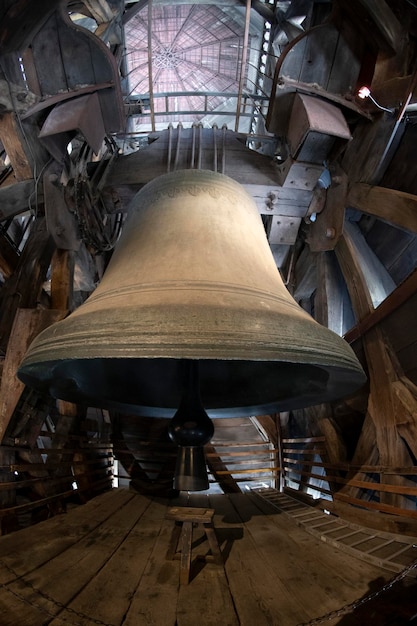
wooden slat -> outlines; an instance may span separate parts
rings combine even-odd
[[[85,491],[98,491],[103,488],[111,489],[112,475],[110,472],[106,478],[95,482],[94,484],[82,488],[80,487],[56,494],[30,502],[26,504],[22,504],[11,507],[0,509],[0,518],[11,514],[27,512],[54,502],[72,497],[78,493],[82,493]]]
[[[249,527],[245,527],[243,519],[248,520],[248,515],[241,510],[237,510],[236,500],[230,500],[230,496],[226,498],[220,498],[210,497],[210,503],[215,509],[215,526],[220,542],[231,543],[232,547],[225,564],[225,568],[237,612],[242,625],[270,626],[278,617],[285,623],[285,618],[290,619],[290,614],[296,623],[306,620],[309,616],[305,603],[295,607],[293,598],[275,569],[267,559],[259,558],[259,552],[257,544]]]
[[[325,437],[304,437],[302,438],[284,438],[282,439],[282,443],[310,443],[325,442]]]
[[[331,483],[336,483],[351,486],[358,487],[367,491],[371,491],[391,493],[401,494],[411,496],[417,496],[417,488],[405,486],[384,484],[371,481],[364,481],[332,475],[327,474],[323,475],[317,474],[313,472],[308,472],[285,466],[283,470],[292,472],[302,476]],[[308,486],[312,488],[317,488],[309,483]]]
[[[377,503],[364,500],[347,495],[339,492],[333,495],[335,500],[340,500],[346,503],[365,508],[383,512],[388,513],[402,517],[408,517],[412,518],[417,519],[417,511],[397,507],[381,503]]]
[[[137,586],[124,622],[124,626],[145,626],[152,624],[165,624],[169,626],[176,626],[176,608],[178,596],[179,570],[178,561],[169,560],[165,559],[168,544],[172,529],[172,522],[160,518],[158,525],[159,532],[155,538],[150,558],[144,565],[143,573]],[[164,510],[158,513],[163,518]],[[151,525],[155,529],[155,522]]]
[[[128,611],[132,601],[139,589],[147,567],[152,558],[161,531],[163,507],[159,504],[136,495],[133,511],[133,516],[137,520],[131,531],[125,534],[119,531],[117,525],[112,525],[112,531],[115,535],[119,534],[122,541],[117,550],[113,552],[100,570],[80,588],[79,592],[69,605],[70,609],[74,610],[111,624],[120,624]],[[170,573],[172,582],[177,583],[177,563],[170,568],[166,568]],[[136,616],[138,626],[145,623],[146,617],[139,612]],[[166,600],[161,608],[166,611],[167,619],[166,624],[170,623],[168,616],[171,610],[175,610],[175,603],[172,609],[166,607]],[[49,626],[62,626],[62,620],[58,617],[51,622]],[[100,541],[100,535],[98,539],[99,546],[105,548],[106,542]],[[156,583],[153,589],[157,595],[158,586]],[[112,598],[110,603],[102,601],[106,598]],[[158,623],[150,620],[149,624]],[[117,572],[117,583],[114,577]],[[162,538],[166,538],[165,531]]]
[[[307,482],[298,480],[292,477],[286,477],[286,480],[291,481],[291,483],[293,483],[299,485],[301,489],[302,488],[308,487],[310,489],[317,492],[317,493],[321,494],[321,493],[333,496],[333,494],[331,490],[323,487],[324,486],[316,486],[312,484],[307,484],[305,483]]]
[[[326,470],[347,471],[361,470],[364,473],[373,473],[410,475],[417,475],[417,466],[401,467],[390,467],[375,465],[376,466],[368,465],[356,465],[349,463],[339,463],[335,464],[316,461],[312,461],[303,459],[302,461],[303,465],[308,465],[320,467],[324,467]],[[283,460],[287,463],[291,463],[296,464],[300,463],[300,459],[294,459],[285,457]]]
[[[66,603],[78,593],[97,572],[111,555],[114,549],[118,547],[125,534],[141,516],[148,502],[137,497],[132,499],[110,517],[63,552],[37,568],[36,572],[26,575],[25,580],[44,589],[57,603],[48,600],[42,595],[37,596],[36,605],[53,616],[60,613],[59,602]],[[25,599],[30,601],[33,593],[31,587],[18,582],[9,584],[8,589],[18,592]],[[26,624],[27,610],[27,604],[25,608],[19,606],[13,607],[13,618],[20,624]],[[117,532],[118,527],[121,532]]]
[[[45,522],[41,522],[36,528],[41,540],[33,542],[33,526],[8,535],[5,540],[0,540],[0,557],[3,562],[12,565],[18,576],[33,571],[42,564],[57,556],[80,538],[97,528],[102,522],[112,516],[116,508],[121,508],[136,495],[126,490],[112,490],[71,511],[70,515],[59,515]],[[4,584],[8,581],[13,580],[17,577],[2,569],[0,573],[0,582]],[[42,540],[44,532],[50,541]],[[19,561],[15,562],[15,553],[19,554]],[[65,525],[65,532],[61,531]]]
[[[215,473],[222,475],[230,475],[251,473],[270,473],[274,471],[280,471],[280,467],[255,468],[254,468],[251,467],[243,469],[224,470],[220,470]]]
[[[57,463],[28,463],[24,464],[14,463],[10,466],[11,471],[24,472],[22,473],[28,472],[35,471],[43,469],[49,469],[53,470],[59,467],[69,467],[85,465],[93,465],[102,459],[101,458],[84,461],[64,461]],[[104,459],[108,458],[108,466],[112,466],[111,456],[107,457],[103,457]],[[0,466],[0,469],[8,469],[8,467]]]
[[[321,455],[325,453],[325,449],[324,447],[322,448],[313,448],[309,449],[297,448],[283,448],[283,452],[286,453],[290,453],[304,455],[312,455],[316,454],[320,456]]]

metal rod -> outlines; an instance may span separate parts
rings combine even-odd
[[[173,128],[172,124],[169,124],[168,129],[168,144],[167,165],[167,171],[169,174],[170,170],[171,159],[172,147],[172,134]]]
[[[181,123],[179,123],[177,127],[177,138],[176,151],[174,165],[174,170],[176,170],[178,166],[179,159],[180,153],[180,148],[181,134],[182,128],[183,128]]]
[[[236,117],[235,128],[235,132],[238,132],[240,113],[240,105],[242,94],[247,62],[248,44],[249,36],[250,18],[251,4],[251,0],[246,0],[246,9],[245,22],[244,39],[243,44],[241,66],[240,71],[239,86],[237,102]]]
[[[201,170],[202,160],[202,125],[200,124],[199,123],[198,130],[199,139],[198,144],[198,152],[197,165],[197,169]]]
[[[213,166],[213,171],[217,173],[217,163],[218,159],[217,150],[217,131],[218,127],[215,123],[213,126],[213,161],[214,159]]]
[[[194,170],[195,154],[196,134],[196,126],[194,123],[192,126],[192,144],[191,159],[191,163],[190,168]]]
[[[225,123],[222,127],[222,160],[221,173],[225,175],[226,159],[226,138],[227,126]]]
[[[151,115],[151,119],[152,131],[155,131],[154,99],[153,86],[152,48],[152,6],[153,0],[149,0],[148,3],[148,64],[149,86],[149,94]]]

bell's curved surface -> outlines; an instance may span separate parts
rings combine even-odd
[[[134,198],[123,232],[102,281],[87,301],[67,318],[43,331],[31,345],[17,374],[25,384],[49,391],[55,397],[74,402],[122,410],[140,415],[172,417],[181,401],[181,362],[186,359],[199,360],[200,390],[203,405],[211,417],[252,415],[301,407],[333,400],[351,394],[366,381],[364,373],[350,346],[336,334],[317,323],[296,304],[283,284],[271,253],[261,219],[254,201],[239,184],[223,175],[203,170],[184,170],[161,176],[145,186]]]

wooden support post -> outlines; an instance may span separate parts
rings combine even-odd
[[[0,388],[0,442],[3,438],[24,388],[24,384],[17,379],[16,373],[22,359],[31,342],[42,330],[65,316],[66,311],[57,311],[38,309],[18,309],[12,331],[6,354]]]
[[[414,464],[407,447],[403,441],[412,441],[417,421],[417,389],[409,382],[407,400],[403,401],[403,394],[397,392],[407,387],[404,383],[405,378],[392,349],[379,326],[373,326],[363,337],[363,346],[367,361],[370,390],[366,417],[353,461],[354,465],[378,463],[387,467],[410,466]],[[353,308],[359,321],[370,315],[374,309],[361,264],[349,234],[345,233],[340,239],[336,252],[351,298]],[[381,491],[381,503],[403,508],[407,508],[411,505],[405,496]],[[383,474],[380,481],[393,485],[404,485],[405,479],[400,476]],[[348,486],[340,490],[352,494]],[[364,478],[355,474],[352,478]]]
[[[72,310],[74,271],[74,253],[68,250],[60,250],[56,249],[52,257],[51,266],[51,309]]]
[[[48,454],[46,466],[49,471],[51,476],[55,478],[62,477],[60,478],[68,477],[68,482],[60,483],[59,492],[66,491],[72,488],[73,476],[69,474],[67,467],[67,463],[73,460],[73,451],[66,452],[64,449],[68,441],[68,434],[76,434],[78,424],[80,420],[85,414],[85,410],[80,408],[75,404],[57,399],[58,416],[56,422],[55,431],[53,434],[51,444],[56,450],[63,450]],[[55,469],[49,469],[50,465]]]
[[[322,252],[317,255],[317,287],[314,300],[315,312],[315,319],[321,324],[341,336],[342,336],[347,329],[351,328],[354,322],[347,306],[343,278],[338,268],[337,261],[333,252]]]
[[[14,474],[11,469],[15,459],[15,451],[11,449],[0,446],[0,467],[0,482],[5,482],[9,483],[14,482],[15,478]],[[9,490],[0,490],[0,509],[5,509],[13,507],[16,503],[16,491],[8,489]],[[16,529],[17,527],[17,521],[14,516],[0,517],[0,535],[6,534]]]
[[[273,465],[275,468],[279,467],[279,470],[275,470],[275,474],[274,487],[279,489],[283,483],[282,478],[282,471],[283,473],[282,461],[279,447],[280,443],[279,430],[279,415],[275,414],[273,415],[263,415],[252,418],[257,422],[257,427],[263,430],[265,435],[268,439],[273,448],[274,452],[272,452],[273,456]],[[279,476],[277,475],[277,471],[279,472]]]

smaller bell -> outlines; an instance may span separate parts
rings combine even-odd
[[[173,487],[178,490],[193,491],[201,491],[209,488],[204,451],[204,445],[209,442],[214,433],[214,426],[203,407],[200,396],[198,370],[198,361],[186,360],[181,364],[184,371],[184,384],[182,398],[178,409],[170,422],[168,433],[171,440],[179,446]]]

